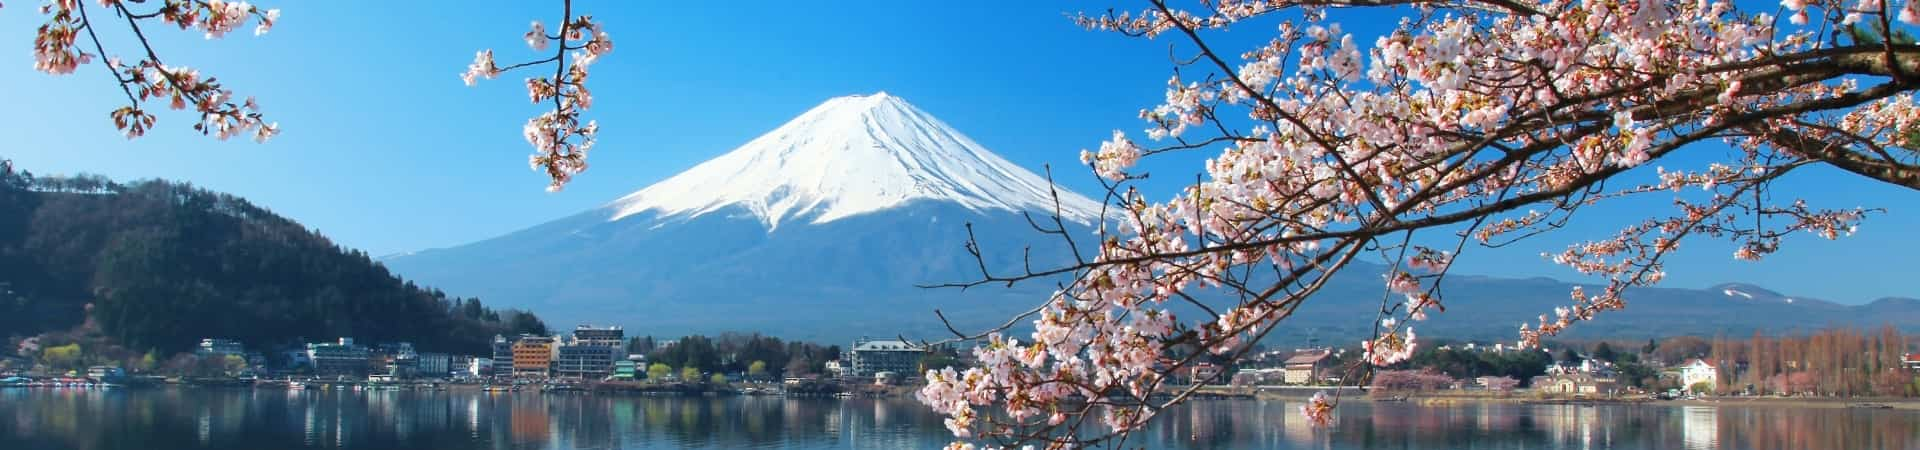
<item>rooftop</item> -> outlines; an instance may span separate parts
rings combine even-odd
[[[873,340],[858,343],[853,349],[853,351],[924,351],[924,348],[905,341],[895,340]]]

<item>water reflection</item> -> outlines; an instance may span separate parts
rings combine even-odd
[[[785,399],[774,397],[640,397],[482,393],[207,390],[84,391],[15,389],[0,391],[0,449],[203,449],[308,448],[361,449],[601,449],[651,447],[680,448],[936,448],[948,440],[940,418],[909,399]],[[1332,428],[1314,428],[1299,416],[1297,401],[1206,401],[1174,409],[1128,441],[1130,447],[1351,449],[1368,448],[1560,449],[1654,448],[1859,449],[1920,447],[1920,412],[1900,410],[1481,404],[1450,406],[1350,402],[1342,405]]]

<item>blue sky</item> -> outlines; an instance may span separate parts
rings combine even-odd
[[[604,129],[589,170],[560,194],[545,193],[543,175],[528,170],[520,125],[540,108],[527,104],[518,73],[466,88],[457,77],[479,48],[494,48],[502,64],[537,58],[518,38],[533,18],[552,25],[559,14],[556,2],[469,1],[456,10],[395,10],[370,2],[272,2],[284,11],[280,26],[262,38],[243,33],[209,42],[196,33],[151,28],[164,58],[220,77],[239,94],[256,96],[285,133],[268,144],[215,141],[192,132],[189,116],[163,111],[156,131],[134,142],[118,137],[106,114],[124,101],[100,65],[83,66],[75,76],[53,77],[31,70],[30,44],[41,17],[30,3],[0,8],[0,41],[17,49],[12,63],[0,62],[0,84],[9,87],[0,106],[0,127],[11,141],[0,153],[35,173],[95,172],[120,179],[167,178],[241,195],[350,245],[378,255],[473,242],[588,209],[734,148],[829,97],[885,91],[904,97],[1015,162],[1035,170],[1050,162],[1063,184],[1085,193],[1095,190],[1091,175],[1078,166],[1077,155],[1116,129],[1139,131],[1138,110],[1159,101],[1168,73],[1168,44],[1080,30],[1064,14],[1094,5],[1038,2],[994,2],[990,5],[871,2],[729,4],[582,2],[575,7],[604,20],[617,50],[594,67],[595,117]],[[1793,295],[1857,302],[1884,296],[1920,296],[1920,291],[1898,281],[1912,273],[1920,243],[1904,232],[1920,228],[1916,193],[1817,169],[1784,181],[1781,190],[1826,206],[1879,206],[1890,212],[1871,218],[1854,238],[1831,243],[1804,236],[1764,263],[1737,263],[1726,244],[1698,240],[1669,263],[1669,286],[1696,287],[1727,281],[1750,281]],[[1575,227],[1509,250],[1475,250],[1460,262],[1463,272],[1577,279],[1538,256],[1582,237],[1594,237],[1628,223],[1646,208],[1665,208],[1665,199],[1656,198],[1586,211]],[[1145,165],[1160,179],[1147,190],[1162,199],[1197,171],[1202,154],[1153,159]],[[1707,145],[1664,165],[1700,164],[1727,150]],[[111,54],[137,50],[125,34],[103,26]],[[1229,42],[1263,37],[1244,27]]]

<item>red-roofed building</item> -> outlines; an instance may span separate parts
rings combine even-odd
[[[1903,358],[1902,365],[1909,370],[1920,370],[1920,353],[1906,353]]]

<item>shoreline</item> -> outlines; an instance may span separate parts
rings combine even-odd
[[[1858,397],[1854,398],[1834,397],[1720,397],[1693,399],[1662,400],[1643,397],[1625,398],[1601,398],[1583,399],[1538,397],[1524,392],[1507,395],[1493,395],[1473,393],[1409,393],[1386,396],[1360,392],[1349,388],[1338,397],[1339,401],[1350,401],[1370,403],[1408,403],[1424,406],[1443,406],[1473,403],[1493,404],[1497,403],[1531,405],[1625,405],[1648,406],[1690,406],[1819,409],[1865,409],[1920,410],[1920,398]],[[1308,398],[1313,394],[1291,391],[1261,391],[1250,397],[1261,400],[1299,401]]]

